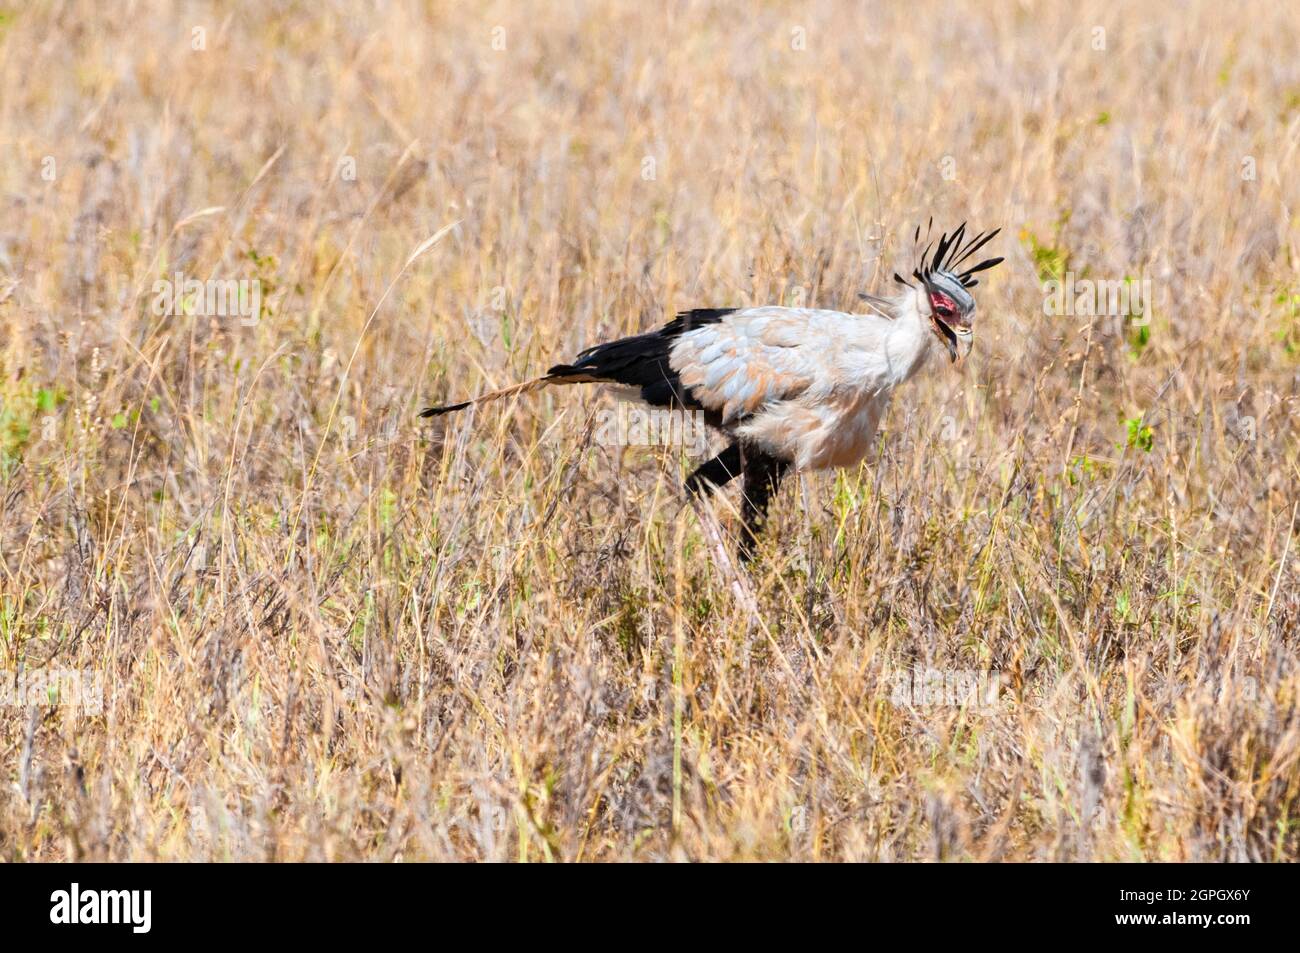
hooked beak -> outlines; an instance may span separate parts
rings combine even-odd
[[[973,332],[969,329],[956,328],[956,352],[953,356],[954,364],[963,361],[971,351],[973,344]]]

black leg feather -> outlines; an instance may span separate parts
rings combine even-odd
[[[700,466],[688,476],[685,482],[686,490],[693,495],[700,494],[707,488],[720,488],[741,473],[741,451],[738,443],[734,442],[716,456]]]
[[[741,562],[748,562],[754,558],[758,533],[765,522],[769,502],[778,490],[789,463],[751,447],[745,447],[742,454],[743,476],[742,524],[738,552]]]

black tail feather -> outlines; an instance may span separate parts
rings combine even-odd
[[[548,372],[548,376],[612,382],[631,386],[652,387],[677,378],[669,363],[669,355],[675,339],[693,329],[719,321],[735,309],[696,309],[679,313],[673,321],[656,331],[624,338],[587,348],[580,353],[574,363],[557,365]]]
[[[425,418],[431,418],[465,409],[473,402],[464,400],[463,402],[448,405],[431,407],[427,408],[420,413],[418,417]]]
[[[574,362],[554,365],[543,377],[466,401],[428,408],[419,415],[423,418],[430,418],[464,409],[474,403],[495,399],[549,384],[596,382],[616,383],[641,388],[641,397],[653,405],[703,409],[682,386],[676,372],[670,367],[669,358],[674,339],[697,327],[718,322],[736,309],[696,309],[679,313],[673,321],[656,331],[624,338],[594,346],[581,351]]]

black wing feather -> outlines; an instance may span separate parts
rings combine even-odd
[[[683,387],[677,374],[669,365],[669,357],[674,341],[683,334],[696,328],[719,322],[736,309],[695,309],[678,313],[673,320],[657,331],[636,335],[597,345],[580,352],[573,363],[556,365],[550,369],[547,376],[560,382],[600,381],[640,387],[642,399],[654,406],[677,406],[692,409],[704,409],[687,389]]]

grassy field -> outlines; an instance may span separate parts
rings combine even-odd
[[[11,5],[0,16],[0,666],[0,857],[6,860],[743,860],[1296,860],[1300,854],[1300,542],[1297,400],[1300,392],[1300,8],[1293,4],[929,3],[324,3],[164,4],[72,0]],[[719,551],[736,526],[734,489],[702,521],[680,494],[685,448],[611,445],[595,425],[617,398],[591,389],[555,389],[424,425],[419,407],[523,379],[595,341],[659,325],[680,308],[778,303],[844,308],[912,267],[912,228],[934,215],[937,227],[1005,228],[989,251],[1009,258],[980,284],[974,353],[962,368],[936,363],[897,394],[873,460],[852,471],[801,476],[782,488],[761,556],[743,576]],[[1149,288],[1145,315],[1047,313],[1048,282],[1071,278]],[[101,677],[102,711],[49,687],[59,671]],[[220,315],[186,287],[244,281]]]

